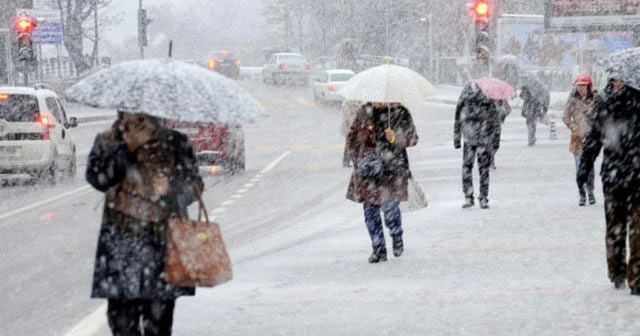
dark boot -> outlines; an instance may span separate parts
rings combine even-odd
[[[387,254],[386,250],[374,251],[376,250],[374,250],[368,260],[369,263],[371,263],[386,262],[387,260]]]
[[[397,235],[392,237],[393,243],[393,253],[395,257],[399,257],[403,254],[404,248],[402,236]]]
[[[640,296],[640,289],[638,288],[633,288],[630,290],[630,294],[636,296]]]
[[[619,289],[624,289],[625,287],[625,280],[615,280],[614,282],[613,280],[614,288]]]
[[[595,195],[593,190],[592,190],[588,192],[588,201],[590,205],[592,205],[596,203]]]
[[[480,202],[480,208],[483,209],[489,209],[489,207],[488,200],[486,199],[481,199]]]
[[[469,208],[473,207],[475,203],[474,202],[474,198],[472,197],[467,197],[465,198],[465,202],[462,206],[462,208]]]
[[[586,194],[583,188],[581,186],[579,189],[579,206],[585,206],[586,204]]]

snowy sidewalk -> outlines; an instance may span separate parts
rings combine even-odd
[[[540,130],[537,147],[526,147],[525,125],[521,118],[508,118],[503,130],[503,142],[497,157],[497,170],[491,172],[490,210],[460,209],[463,199],[460,183],[461,152],[453,150],[451,139],[452,114],[448,112],[439,115],[446,120],[419,120],[427,113],[416,116],[423,135],[421,146],[410,150],[412,171],[429,196],[429,208],[403,214],[406,250],[404,256],[374,266],[366,262],[371,246],[363,222],[361,206],[345,200],[343,193],[338,193],[317,205],[317,210],[286,229],[262,238],[247,246],[232,250],[235,280],[218,288],[199,290],[197,297],[179,299],[176,311],[175,335],[569,335],[637,335],[640,331],[640,299],[630,296],[628,290],[614,290],[606,277],[602,196],[597,183],[598,205],[578,208],[572,159],[567,149],[568,137],[566,130],[559,129],[559,140],[549,140],[547,131]],[[346,182],[348,171],[342,173]]]

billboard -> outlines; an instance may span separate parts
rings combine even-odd
[[[524,17],[519,17],[498,18],[497,55],[514,55],[517,59],[518,65],[522,68],[539,68],[554,67],[567,68],[591,63],[613,52],[632,47],[632,33],[628,31],[584,32],[550,31],[545,29],[543,17],[532,16]]]
[[[555,30],[590,31],[620,29],[629,29],[635,25],[640,24],[640,0],[545,0],[545,28]]]

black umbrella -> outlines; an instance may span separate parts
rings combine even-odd
[[[608,58],[603,60],[600,62],[608,73],[610,78],[614,78],[623,81],[626,85],[638,90],[640,90],[640,48],[632,48],[610,54]]]

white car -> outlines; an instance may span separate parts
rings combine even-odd
[[[310,76],[310,65],[303,55],[296,53],[274,53],[268,60],[266,64],[264,65],[262,73],[264,83],[270,82],[274,84],[284,84],[288,82],[298,82],[304,85],[308,85]]]
[[[68,129],[77,126],[77,118],[68,118],[63,105],[56,93],[39,85],[34,88],[26,87],[0,87],[0,174],[26,174],[40,178],[44,181],[54,182],[61,176],[72,177],[76,174],[76,147]]]
[[[312,87],[313,88],[314,100],[326,103],[329,102],[340,102],[345,99],[336,93],[346,84],[346,82],[356,74],[352,70],[344,69],[333,69],[329,70],[326,70],[318,74],[314,79]]]

